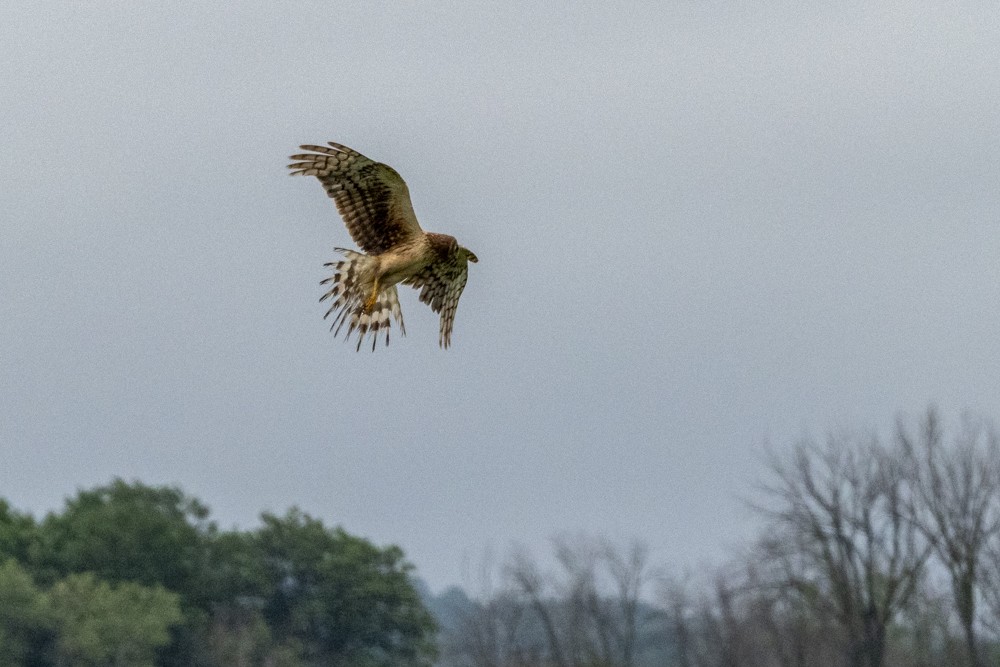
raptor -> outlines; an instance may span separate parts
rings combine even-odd
[[[363,252],[337,248],[343,259],[325,264],[334,272],[321,283],[330,286],[319,301],[330,300],[331,304],[323,318],[333,315],[331,330],[337,336],[346,322],[348,327],[345,336],[349,339],[356,331],[358,351],[366,337],[371,338],[373,351],[381,335],[389,343],[390,316],[396,320],[403,335],[405,330],[396,286],[401,283],[419,290],[419,299],[440,315],[439,346],[449,348],[457,304],[467,281],[469,262],[478,262],[475,254],[458,244],[454,237],[422,230],[414,212],[406,183],[392,167],[374,161],[344,145],[329,141],[328,146],[302,145],[303,153],[292,155],[291,174],[317,177],[333,200],[351,236]]]

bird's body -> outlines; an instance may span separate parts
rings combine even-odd
[[[467,280],[467,263],[479,261],[472,252],[458,245],[455,237],[423,231],[417,222],[405,182],[392,167],[373,161],[345,146],[331,142],[328,146],[302,145],[302,149],[310,152],[291,156],[292,175],[314,175],[321,181],[330,197],[334,199],[351,235],[365,253],[337,248],[346,258],[326,265],[334,268],[334,274],[322,282],[331,286],[320,300],[333,299],[326,316],[336,313],[331,327],[337,334],[345,322],[349,322],[347,337],[358,331],[358,350],[366,335],[371,335],[373,350],[382,331],[388,345],[391,314],[405,334],[396,285],[402,283],[420,290],[419,298],[441,316],[439,345],[448,348],[458,300]]]

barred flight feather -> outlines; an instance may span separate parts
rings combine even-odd
[[[345,255],[345,259],[325,264],[336,272],[320,283],[331,285],[330,289],[321,297],[319,301],[333,300],[323,319],[334,315],[330,328],[337,337],[345,324],[349,324],[344,339],[349,339],[356,331],[358,336],[356,349],[359,350],[366,336],[371,338],[373,352],[380,336],[384,332],[385,345],[388,345],[391,325],[390,316],[399,324],[401,334],[405,336],[405,328],[395,285],[382,289],[370,312],[365,312],[364,303],[369,285],[360,279],[372,258],[360,253],[338,247],[337,251]]]

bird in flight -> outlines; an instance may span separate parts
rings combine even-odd
[[[468,262],[478,262],[476,255],[458,244],[453,236],[423,231],[417,221],[404,180],[392,167],[374,161],[343,145],[329,141],[328,146],[302,145],[301,149],[309,152],[292,155],[291,175],[316,176],[334,202],[351,236],[364,253],[335,247],[345,258],[325,265],[333,270],[333,275],[320,283],[331,286],[319,301],[332,300],[324,318],[335,315],[330,328],[336,336],[347,322],[346,339],[356,331],[358,351],[366,336],[371,337],[373,352],[380,335],[384,332],[385,344],[389,343],[390,313],[406,335],[396,287],[400,283],[419,289],[419,299],[440,315],[439,346],[449,348],[457,303],[467,281]]]

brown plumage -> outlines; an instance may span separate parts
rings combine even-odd
[[[347,337],[358,331],[358,350],[366,335],[371,335],[373,351],[381,331],[388,346],[390,313],[405,333],[395,285],[402,282],[420,290],[419,298],[441,316],[439,346],[449,348],[457,303],[467,281],[468,262],[478,262],[476,256],[450,236],[422,231],[417,221],[406,184],[397,172],[387,165],[376,162],[345,146],[330,141],[329,146],[303,145],[302,149],[309,152],[290,156],[295,162],[289,165],[292,175],[312,175],[317,177],[336,204],[351,236],[365,254],[337,248],[346,258],[326,265],[334,269],[334,274],[322,282],[332,285],[320,300],[331,299],[332,304],[325,317],[337,312],[331,328],[337,334],[345,322],[349,322]]]

